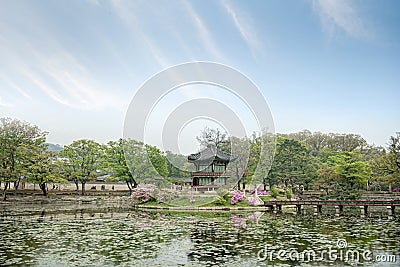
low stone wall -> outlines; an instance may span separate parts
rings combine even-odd
[[[271,209],[268,207],[261,206],[259,207],[171,207],[155,206],[139,205],[135,205],[134,207],[135,209],[148,210],[161,210],[182,211],[268,211]]]

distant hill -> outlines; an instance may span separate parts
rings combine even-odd
[[[58,152],[62,150],[63,150],[63,146],[58,144],[46,143],[45,144],[47,145],[47,149],[50,151],[54,152]]]

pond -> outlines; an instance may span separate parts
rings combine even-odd
[[[299,216],[256,212],[248,213],[205,213],[151,212],[135,210],[127,208],[113,209],[106,210],[80,209],[48,213],[43,209],[41,213],[18,215],[3,215],[0,220],[0,265],[5,266],[187,266],[346,266],[400,266],[400,224],[399,220]]]

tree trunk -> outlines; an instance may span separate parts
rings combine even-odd
[[[266,191],[266,179],[267,178],[263,177],[263,190]]]
[[[6,201],[7,199],[7,192],[6,192],[9,185],[9,182],[5,182],[3,194],[3,200]]]
[[[132,186],[130,185],[130,181],[128,180],[126,180],[126,183],[129,189],[130,193],[131,196],[132,194]]]
[[[81,182],[82,186],[82,195],[85,195],[85,187],[86,181],[83,181]]]
[[[241,178],[239,177],[239,173],[237,165],[235,169],[236,171],[236,176],[238,180],[237,184],[238,188],[239,191],[240,189],[240,184]]]
[[[44,196],[47,196],[46,183],[41,183],[43,184],[39,184],[39,186],[42,191]]]
[[[79,191],[79,187],[78,180],[74,180],[76,179],[73,180],[76,186],[76,190],[74,190],[78,192]]]
[[[16,195],[18,189],[20,184],[21,179],[20,176],[16,182],[14,182],[14,195]]]

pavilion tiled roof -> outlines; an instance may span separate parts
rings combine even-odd
[[[197,153],[191,154],[188,157],[188,161],[192,162],[197,161],[207,161],[214,160],[214,159],[227,162],[232,161],[236,158],[232,155],[226,152],[222,151],[218,149],[214,146],[208,146],[208,147],[201,151]]]

